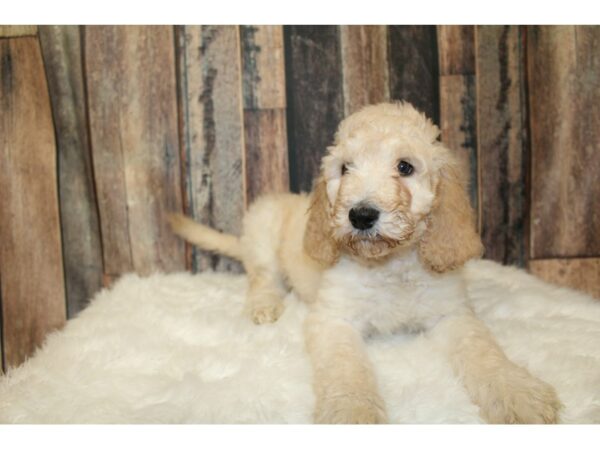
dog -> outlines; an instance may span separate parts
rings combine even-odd
[[[561,405],[553,388],[508,359],[491,334],[469,307],[461,268],[467,260],[481,257],[483,249],[467,194],[466,167],[457,156],[439,141],[439,129],[411,105],[402,102],[367,106],[341,121],[333,144],[322,159],[321,170],[310,195],[281,194],[264,196],[251,205],[243,221],[243,232],[240,238],[218,232],[180,215],[170,216],[171,227],[178,235],[203,248],[243,261],[248,277],[247,310],[256,324],[272,323],[283,313],[283,298],[290,287],[310,306],[304,328],[307,348],[313,367],[316,402],[314,418],[317,423],[387,423],[385,403],[378,393],[376,378],[364,348],[365,337],[398,332],[426,332],[464,385],[472,401],[480,407],[480,415],[490,423],[556,423]]]

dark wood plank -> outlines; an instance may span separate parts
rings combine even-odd
[[[387,26],[368,26],[348,25],[340,27],[340,33],[342,64],[343,81],[344,115],[349,115],[366,105],[389,101],[387,35]]]
[[[527,198],[525,186],[528,157],[525,142],[525,114],[522,108],[524,101],[524,59],[521,35],[519,26],[478,26],[476,30],[477,80],[477,123],[478,161],[480,181],[479,192],[480,196],[479,211],[480,229],[485,248],[485,257],[507,264],[525,265],[526,253],[526,236]]]
[[[470,194],[472,206],[478,211],[478,178],[477,145],[476,89],[474,59],[474,36],[473,27],[453,26],[437,26],[438,36],[440,82],[440,120],[442,140],[447,146],[458,152],[461,158],[468,162],[470,169]]]
[[[475,75],[475,43],[474,38],[475,26],[451,25],[441,25],[437,27],[440,68],[440,75]]]
[[[185,260],[183,244],[170,230],[164,216],[170,211],[182,211],[182,200],[177,122],[177,92],[176,85],[173,28],[165,26],[85,26],[85,60],[92,150],[101,226],[105,272],[112,277],[133,270],[145,274],[158,270],[170,271],[183,269]]]
[[[241,223],[246,204],[242,85],[240,36],[238,26],[187,26],[180,29],[178,42],[180,57],[180,75],[182,118],[183,153],[185,160],[185,175],[189,214],[196,220],[225,232],[240,234]],[[220,270],[241,271],[241,264],[227,258],[206,253],[194,248],[192,265],[194,270],[213,268]]]
[[[41,26],[39,31],[53,114],[58,157],[59,192],[66,294],[67,298],[67,316],[72,317],[85,307],[91,298],[102,286],[102,276],[103,270],[99,223],[94,189],[83,76],[80,28],[76,26]]]
[[[242,89],[244,107],[245,175],[246,179],[247,199],[249,203],[262,194],[278,192],[287,192],[289,188],[289,177],[286,124],[285,70],[283,54],[283,26],[240,26],[243,82]]]
[[[434,121],[434,123],[439,124],[440,116],[439,93],[439,68],[436,26],[388,26],[388,45],[390,98],[394,100],[403,100],[408,101]]]
[[[600,256],[600,210],[599,206],[600,190],[600,76],[600,26],[535,26],[528,28],[528,69],[530,100],[530,119],[532,162],[531,197],[531,258],[539,258]]]
[[[38,27],[34,25],[0,25],[0,38],[9,37],[35,36],[38,31]]]
[[[288,136],[291,191],[311,191],[313,179],[319,170],[321,158],[333,141],[335,132],[344,114],[343,87],[339,33],[339,26],[297,26],[284,26],[288,115]]]
[[[4,356],[7,367],[18,366],[41,344],[48,333],[62,326],[66,319],[65,297],[56,172],[56,151],[50,103],[40,48],[36,36],[0,40],[0,193],[0,277],[1,281]]]
[[[555,259],[529,260],[529,271],[533,274],[548,282],[582,291],[600,300],[600,258],[571,258],[567,259]]]

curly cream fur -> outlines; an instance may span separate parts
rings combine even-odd
[[[453,368],[462,379],[473,401],[480,406],[482,416],[491,422],[512,423],[555,423],[560,405],[553,388],[509,361],[492,336],[467,305],[462,266],[467,260],[482,256],[482,246],[474,226],[474,215],[467,196],[466,171],[453,153],[438,141],[439,129],[408,103],[370,105],[340,123],[334,144],[322,161],[321,172],[311,196],[288,194],[265,196],[252,205],[244,219],[244,232],[240,239],[224,239],[221,234],[200,225],[193,231],[187,222],[176,218],[171,221],[177,233],[209,250],[219,250],[242,259],[249,276],[248,310],[256,324],[276,321],[283,309],[282,299],[287,289],[292,288],[312,307],[305,326],[307,348],[313,364],[316,399],[315,421],[329,423],[386,423],[385,403],[378,393],[377,382],[363,347],[363,340],[369,336],[405,330],[429,332],[438,337],[439,350],[450,359]],[[350,209],[364,203],[380,211],[379,219],[370,230],[354,229],[348,218]],[[410,162],[416,170],[409,176],[401,176],[396,168],[401,159]]]

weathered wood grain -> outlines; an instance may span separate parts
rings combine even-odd
[[[85,57],[91,141],[101,227],[105,270],[108,275],[115,276],[131,270],[144,274],[157,270],[169,271],[183,269],[185,260],[183,243],[172,234],[164,217],[168,211],[182,211],[179,150],[177,123],[177,92],[176,85],[173,28],[164,26],[85,26]]]
[[[525,182],[528,158],[525,142],[525,114],[522,108],[524,101],[524,57],[519,26],[478,26],[476,30],[477,92],[477,129],[479,184],[479,213],[480,229],[485,248],[485,257],[508,264],[525,265],[526,251],[525,232],[527,212],[527,199]]]
[[[344,114],[349,115],[366,105],[383,102],[389,100],[388,63],[387,32],[387,26],[369,26],[348,25],[340,27],[340,34],[343,82]]]
[[[0,25],[0,38],[5,37],[12,37],[35,36],[38,31],[38,27],[34,25]]]
[[[528,65],[532,164],[531,187],[531,241],[530,254],[532,258],[600,256],[600,125],[600,58],[600,27],[574,26],[535,26],[528,28]]]
[[[4,364],[3,345],[3,327],[2,306],[2,297],[1,278],[0,281],[0,375],[4,374],[4,368],[5,362]],[[1,274],[1,269],[0,272]]]
[[[278,192],[285,192],[289,190],[289,178],[286,121],[285,69],[283,51],[283,26],[240,26],[241,39],[244,116],[245,169],[247,197],[249,203],[262,194]]]
[[[529,260],[529,271],[533,274],[549,282],[579,290],[584,292],[600,300],[600,258],[567,258],[563,259],[551,259]]]
[[[478,206],[478,178],[476,104],[475,76],[450,75],[440,77],[440,117],[441,139],[450,149],[457,152],[463,160],[468,162],[470,173],[469,191],[472,206],[477,210]]]
[[[439,67],[436,26],[388,26],[388,46],[390,98],[394,100],[404,100],[409,102],[439,125],[440,115],[439,92]]]
[[[246,180],[248,200],[249,203],[262,194],[284,192],[289,192],[289,187],[285,113],[284,109],[270,109],[268,110],[245,110],[244,117],[246,156]]]
[[[318,174],[321,159],[328,146],[332,144],[337,126],[344,116],[343,83],[341,68],[341,55],[339,35],[339,26],[297,26],[284,26],[288,115],[288,136],[291,191],[311,191],[313,178]]]
[[[459,153],[460,157],[469,163],[470,171],[470,194],[472,206],[478,211],[478,182],[476,97],[474,41],[473,27],[453,26],[437,26],[438,36],[440,82],[440,118],[442,141],[449,147]]]
[[[284,54],[283,26],[263,26],[240,26],[240,31],[242,58],[242,73],[244,109],[274,109],[286,107]]]
[[[68,317],[72,317],[85,307],[94,293],[102,287],[102,253],[99,223],[93,181],[92,167],[88,133],[87,112],[84,88],[80,28],[76,26],[41,26],[39,32],[52,108],[58,156],[58,178],[65,279]]]
[[[437,26],[440,75],[475,75],[475,43],[474,38],[475,26],[451,25],[441,25]]]
[[[198,221],[223,231],[239,234],[246,203],[242,85],[240,35],[237,26],[187,26],[180,29],[178,42],[180,57],[181,92],[183,151],[185,162],[185,180],[189,213]],[[203,270],[211,267],[220,270],[241,271],[241,265],[227,258],[202,252],[194,248],[192,265],[194,270]]]
[[[56,151],[49,97],[39,43],[34,36],[12,39],[0,40],[0,193],[0,277],[1,281],[4,355],[7,368],[19,365],[42,343],[47,333],[64,325],[66,314],[56,172]]]

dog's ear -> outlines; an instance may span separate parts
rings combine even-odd
[[[339,247],[333,238],[333,232],[331,224],[331,206],[327,195],[326,182],[322,175],[316,181],[311,197],[311,204],[308,212],[309,216],[305,230],[303,244],[305,252],[311,257],[320,263],[325,266],[330,266],[337,262],[339,255]]]
[[[460,267],[469,259],[481,257],[483,253],[483,246],[475,226],[475,215],[469,201],[466,176],[468,172],[452,155],[449,161],[440,169],[440,176],[436,190],[436,196],[431,213],[427,219],[427,228],[419,243],[419,254],[422,262],[432,271],[442,273]]]

